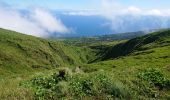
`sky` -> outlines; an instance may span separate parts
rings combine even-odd
[[[101,1],[102,0],[1,0],[1,1],[6,3],[12,6],[20,8],[23,8],[31,6],[36,6],[43,7],[51,9],[74,9],[78,10],[83,9],[95,9],[95,7],[93,6],[99,5]],[[158,9],[162,9],[169,8],[170,2],[169,0],[103,0],[105,1],[109,1],[109,2],[113,1],[121,4],[125,6],[136,6],[141,8]]]
[[[52,12],[59,10],[63,12],[61,13],[66,16],[100,16],[104,18],[110,22],[100,23],[106,26],[113,30],[113,32],[123,32],[134,31],[132,28],[138,24],[136,30],[146,30],[158,28],[166,28],[170,27],[170,0],[0,0],[0,27],[3,28],[12,30],[35,36],[42,37],[47,37],[54,33],[59,35],[71,33],[75,32],[72,26],[68,27],[60,17]]]

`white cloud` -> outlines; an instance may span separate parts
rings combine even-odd
[[[156,9],[153,9],[149,11],[145,14],[157,16],[165,16],[165,14],[163,14],[160,10]]]
[[[56,32],[65,33],[69,31],[66,27],[67,26],[63,26],[65,25],[61,22],[61,20],[56,18],[56,17],[51,14],[50,13],[50,12],[40,9],[35,9],[32,14],[31,16],[35,22],[39,23],[39,27],[40,26],[45,29],[49,32],[54,33],[52,32]]]
[[[83,10],[81,11],[73,11],[63,12],[62,14],[66,15],[75,16],[94,16],[99,15],[99,13],[95,11],[91,10]]]
[[[114,33],[119,32],[137,31],[142,30],[146,30],[163,28],[167,28],[170,26],[169,21],[170,23],[170,9],[151,9],[141,8],[134,5],[129,6],[125,6],[119,3],[118,0],[99,0],[100,5],[99,3],[95,8],[97,9],[89,10],[74,11],[70,11],[64,12],[65,15],[80,16],[93,16],[98,15],[96,16],[101,16],[108,20],[110,22],[103,23],[102,22],[101,27],[110,27]]]
[[[124,11],[127,13],[136,14],[139,14],[143,11],[141,9],[134,6],[131,6],[127,8],[128,9]]]
[[[144,30],[152,29],[163,28],[167,28],[169,24],[168,24],[170,21],[170,13],[168,9],[145,9],[137,7],[132,5],[133,6],[127,6],[129,7],[124,6],[117,1],[119,0],[100,0],[101,5],[98,10],[99,11],[101,16],[105,17],[106,19],[110,20],[110,28],[115,32],[125,32],[129,31]]]
[[[137,7],[133,5],[129,6],[125,7],[127,6],[124,6],[117,1],[119,0],[100,0],[100,4],[101,3],[99,8],[101,9],[98,9],[101,14],[102,15],[107,16],[107,15],[111,16],[122,15],[128,14],[137,15],[146,15],[161,16],[170,16],[170,9],[145,9]]]
[[[62,23],[60,19],[58,19],[55,17],[49,12],[45,10],[39,9],[34,9],[29,12],[30,13],[24,14],[17,10],[13,9],[9,7],[0,7],[0,27],[3,28],[12,30],[16,31],[30,35],[41,37],[45,37],[50,36],[50,33],[55,33],[53,32],[60,34],[69,32],[69,29]]]
[[[106,26],[109,27],[115,32],[123,32],[135,29],[142,30],[156,28],[164,28],[170,25],[168,22],[170,22],[168,18],[170,17],[170,9],[159,9],[153,8],[155,9],[146,9],[138,7],[134,5],[129,6],[125,6],[119,3],[119,0],[98,0],[99,4],[96,4],[93,9],[77,10],[73,10],[61,12],[65,15],[78,16],[101,16],[107,19],[108,23],[102,23],[101,27],[102,26]],[[50,11],[38,8],[34,8],[23,14],[23,13],[19,11],[9,7],[5,5],[6,6],[0,4],[0,27],[13,30],[27,34],[42,37],[46,37],[52,35],[49,33],[57,33],[58,37],[62,34],[67,33],[74,31],[69,29],[64,25],[60,19],[53,15]]]
[[[87,10],[81,10],[67,11],[62,14],[66,15],[81,16],[90,16],[99,15],[110,18],[110,17],[112,18],[116,16],[125,15],[132,15],[139,16],[137,15],[152,16],[170,16],[170,8],[169,10],[167,9],[145,9],[138,7],[134,5],[128,6],[124,6],[117,1],[119,0],[99,0],[99,8],[97,5],[95,9]]]

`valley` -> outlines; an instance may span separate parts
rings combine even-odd
[[[125,37],[117,36],[118,38],[114,39],[115,35],[111,36],[105,36],[97,38],[92,38],[64,39],[60,40],[52,39],[44,39],[31,36],[4,29],[0,29],[0,91],[0,98],[6,100],[28,100],[32,99],[41,100],[49,100],[68,99],[73,100],[77,99],[90,100],[111,100],[115,99],[126,100],[140,100],[170,99],[170,33],[170,29],[160,30],[152,33],[139,35],[130,35],[130,37]]]

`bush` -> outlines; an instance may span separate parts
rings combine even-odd
[[[160,70],[151,68],[152,69],[148,69],[143,71],[138,74],[138,77],[143,80],[145,80],[152,84],[154,84],[154,85],[159,87],[161,89],[165,88],[169,88],[170,86],[170,80],[167,78],[165,76]]]
[[[77,75],[73,76],[73,77],[70,83],[70,87],[73,94],[75,96],[81,97],[84,96],[101,97],[102,95],[102,99],[104,97],[105,99],[110,96],[110,97],[115,98],[130,98],[130,94],[128,90],[122,83],[117,80],[113,80],[109,75],[105,74],[105,72],[101,71],[97,71],[97,72],[86,74]]]
[[[48,77],[37,77],[33,79],[30,81],[32,85],[28,85],[31,86],[35,91],[35,98],[38,99],[62,99],[66,97],[74,99],[78,99],[86,97],[93,99],[97,98],[101,98],[105,99],[110,98],[122,98],[120,99],[126,98],[130,98],[130,94],[128,90],[122,83],[117,80],[113,80],[111,76],[106,74],[104,71],[98,71],[91,73],[80,73],[68,74],[63,70],[58,71],[60,72],[55,73]]]

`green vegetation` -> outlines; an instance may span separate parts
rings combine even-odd
[[[113,78],[111,74],[107,74],[103,71],[98,71],[91,73],[81,73],[77,72],[71,73],[73,72],[68,69],[59,69],[61,70],[57,71],[59,73],[55,73],[47,77],[48,76],[43,76],[37,77],[25,83],[22,83],[21,86],[24,86],[33,88],[35,91],[35,98],[38,99],[54,99],[58,98],[63,99],[67,97],[67,98],[74,99],[82,98],[91,99],[101,99],[110,98],[131,99],[130,92],[121,82],[113,80]]]
[[[142,79],[151,82],[149,83],[156,85],[154,86],[159,86],[160,89],[166,88],[170,88],[170,80],[166,78],[163,74],[162,72],[161,74],[161,71],[154,69],[149,69],[144,71],[140,73],[139,73],[138,77]]]
[[[136,100],[141,99],[141,100],[170,99],[170,34],[170,30],[163,30],[128,40],[106,41],[103,42],[95,41],[87,43],[74,41],[70,43],[71,40],[58,41],[54,40],[49,40],[37,38],[2,29],[0,29],[0,90],[5,90],[0,92],[0,99],[32,99],[44,100],[49,99],[49,100],[68,99],[77,99],[90,100],[97,99],[101,100],[110,99]]]
[[[12,74],[19,73],[23,73],[31,71],[34,71],[34,69],[50,69],[62,66],[81,65],[79,64],[83,63],[87,63],[90,58],[94,55],[90,53],[92,52],[86,48],[82,48],[71,46],[66,45],[60,42],[53,41],[49,41],[47,40],[21,34],[11,31],[0,29],[0,69],[1,75]]]
[[[115,58],[117,57],[129,55],[131,53],[135,52],[135,51],[139,53],[139,51],[146,52],[146,54],[150,52],[150,53],[153,51],[148,51],[153,48],[155,48],[153,49],[160,47],[160,48],[166,46],[170,44],[170,39],[169,41],[170,36],[170,33],[168,29],[167,31],[161,31],[151,34],[150,34],[140,37],[135,38],[123,43],[120,43],[116,45],[111,48],[108,48],[106,52],[102,58],[102,60],[110,59],[111,58]]]

